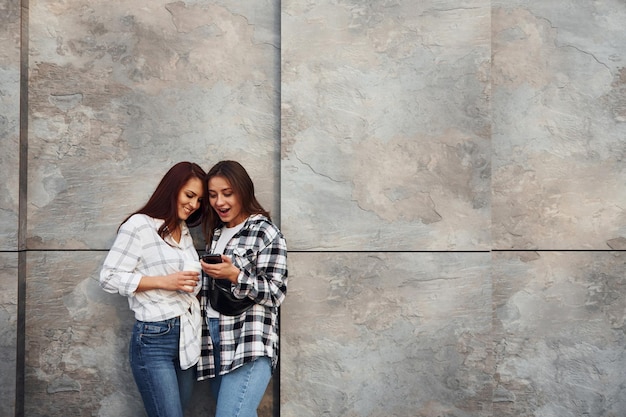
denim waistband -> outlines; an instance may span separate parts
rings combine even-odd
[[[174,326],[179,325],[180,319],[179,315],[178,316],[173,318],[157,321],[146,321],[136,320],[137,322],[142,323],[161,323],[170,325]]]

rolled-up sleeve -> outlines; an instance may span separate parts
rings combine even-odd
[[[104,262],[100,275],[100,284],[103,289],[110,293],[118,293],[124,296],[130,296],[134,294],[142,277],[141,273],[137,272],[137,267],[139,263],[142,250],[142,244],[140,235],[138,230],[127,223],[121,226],[117,236]]]

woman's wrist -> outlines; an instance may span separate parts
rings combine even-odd
[[[173,290],[169,282],[169,276],[165,275],[166,276],[143,276],[141,280],[137,289],[138,292],[150,290],[160,289],[169,290]]]
[[[238,284],[238,278],[241,271],[234,265],[232,265],[232,272],[228,277],[231,282],[236,285]]]

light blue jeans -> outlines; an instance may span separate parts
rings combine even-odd
[[[257,409],[262,399],[272,374],[271,361],[269,357],[261,357],[238,368],[224,375],[218,375],[210,380],[211,390],[217,404],[215,417],[257,417]],[[209,318],[209,329],[214,347],[214,357],[216,368],[216,373],[219,373],[220,364],[219,351],[220,342],[219,331],[219,318]]]
[[[179,317],[157,322],[148,322],[136,321],[133,330],[129,351],[130,363],[134,378],[142,398],[148,417],[183,417],[185,407],[190,401],[195,379],[195,367],[183,371],[180,367],[179,360],[179,342],[180,328]]]

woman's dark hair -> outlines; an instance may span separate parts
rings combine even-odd
[[[207,197],[208,195],[206,177],[206,173],[198,164],[190,162],[179,162],[169,169],[169,171],[163,177],[145,206],[127,217],[122,223],[126,222],[133,214],[144,214],[151,217],[164,220],[164,224],[159,228],[158,233],[163,239],[169,231],[174,231],[178,226],[180,220],[178,217],[178,200],[179,194],[184,185],[192,178],[197,178],[202,182],[203,192],[203,197],[200,201],[200,207],[189,216],[185,221],[190,228],[196,226],[202,222],[207,212]]]
[[[235,195],[239,198],[243,211],[246,215],[261,214],[271,220],[269,212],[265,210],[255,197],[254,185],[250,177],[245,169],[240,163],[230,160],[225,160],[217,163],[210,169],[206,176],[206,188],[208,194],[208,183],[212,178],[217,176],[222,177],[228,181]],[[202,229],[207,243],[210,244],[214,230],[222,225],[220,218],[212,207],[210,207],[204,220]]]

